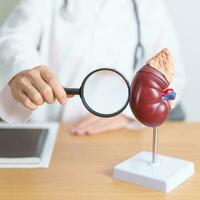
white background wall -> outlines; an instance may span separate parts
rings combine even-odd
[[[200,5],[200,0],[165,0],[173,19],[176,26],[179,37],[180,43],[181,48],[187,74],[188,81],[183,101],[185,109],[187,112],[188,120],[193,121],[200,121],[200,11],[199,13]]]
[[[199,13],[200,5],[200,0],[165,0],[170,12],[176,26],[179,37],[184,62],[187,73],[188,81],[186,89],[183,100],[184,107],[186,111],[187,115],[187,119],[190,121],[200,121],[200,11]],[[18,0],[0,0],[0,25],[5,18],[12,9]]]

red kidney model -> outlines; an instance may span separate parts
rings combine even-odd
[[[147,126],[152,127],[156,127],[161,125],[166,119],[171,109],[169,100],[175,100],[176,93],[174,93],[173,89],[167,89],[172,81],[173,77],[173,64],[171,55],[168,49],[164,49],[146,63],[147,64],[140,69],[136,74],[132,82],[131,89],[131,96],[130,103],[131,109],[137,119],[142,123]]]

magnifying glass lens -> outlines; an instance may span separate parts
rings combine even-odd
[[[89,76],[84,85],[83,90],[83,96],[85,103],[89,109],[96,113],[97,114],[106,116],[113,115],[114,117],[114,113],[122,111],[126,106],[129,98],[129,87],[127,83],[123,77],[119,74],[114,71],[104,69],[106,70],[103,70],[97,71]]]

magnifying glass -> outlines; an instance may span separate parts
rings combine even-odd
[[[80,88],[64,88],[68,95],[79,95],[86,109],[93,114],[100,117],[112,117],[117,115],[121,113],[127,106],[129,102],[130,96],[130,87],[129,83],[123,75],[119,72],[113,69],[107,68],[101,68],[93,71],[86,76],[83,81]]]

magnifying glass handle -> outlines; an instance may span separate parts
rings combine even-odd
[[[78,88],[64,88],[65,92],[69,95],[79,95],[80,93],[80,89]]]

